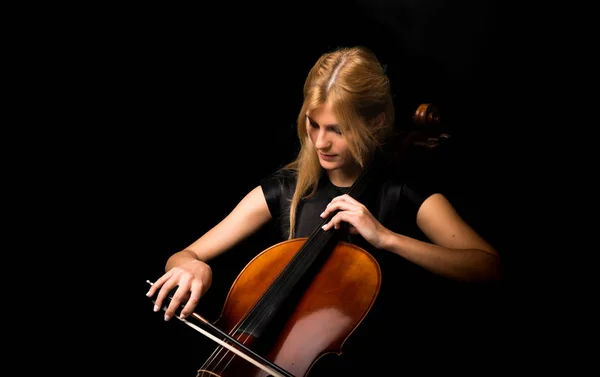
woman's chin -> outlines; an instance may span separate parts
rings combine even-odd
[[[326,170],[335,170],[340,168],[340,167],[339,163],[326,161],[321,160],[320,163],[321,167]]]

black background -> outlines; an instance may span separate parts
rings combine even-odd
[[[192,376],[215,345],[177,320],[163,322],[161,313],[152,313],[152,303],[145,295],[149,281],[159,278],[169,255],[191,243],[227,214],[260,179],[294,157],[297,145],[294,123],[301,104],[302,85],[309,69],[321,54],[338,46],[365,45],[372,49],[386,66],[392,85],[400,124],[407,124],[419,103],[433,103],[439,108],[444,128],[451,136],[451,142],[426,173],[446,183],[447,194],[464,217],[497,247],[507,267],[506,313],[515,351],[532,336],[520,327],[530,317],[523,303],[526,265],[535,256],[527,241],[531,235],[526,218],[534,209],[522,205],[531,195],[536,174],[535,133],[543,125],[536,123],[534,106],[540,99],[536,69],[544,41],[533,37],[529,28],[531,13],[492,1],[471,1],[454,4],[438,1],[351,1],[305,2],[270,5],[222,3],[198,6],[146,6],[111,11],[91,38],[98,48],[92,77],[101,94],[94,105],[98,152],[90,163],[101,172],[95,183],[101,194],[95,197],[95,212],[104,218],[95,241],[102,246],[102,277],[111,291],[103,306],[107,331],[98,329],[97,336],[110,342],[99,351],[106,369],[146,376]],[[208,319],[216,319],[229,286],[248,259],[271,244],[271,234],[265,230],[216,262],[213,287],[198,308]],[[525,357],[514,351],[515,361]],[[501,363],[513,363],[503,355]]]

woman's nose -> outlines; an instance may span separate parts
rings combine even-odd
[[[329,140],[327,136],[327,133],[322,129],[320,129],[318,133],[317,138],[315,143],[315,147],[318,149],[326,149],[330,147],[331,146],[331,142]]]

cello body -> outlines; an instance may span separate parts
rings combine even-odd
[[[374,258],[364,250],[352,244],[343,242],[338,242],[325,260],[319,265],[318,272],[302,285],[301,294],[291,295],[288,309],[280,308],[279,315],[269,322],[269,331],[254,333],[261,325],[254,325],[247,317],[259,300],[275,282],[308,239],[298,238],[279,243],[266,249],[250,261],[232,284],[221,314],[214,324],[250,348],[258,349],[269,360],[296,376],[307,376],[314,363],[327,352],[341,354],[343,343],[364,318],[376,299],[381,283],[380,267]],[[218,348],[198,372],[198,376],[220,376],[225,377],[266,376],[270,375],[224,348]]]

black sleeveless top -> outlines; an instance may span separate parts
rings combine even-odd
[[[437,191],[422,184],[418,185],[414,182],[402,182],[396,179],[383,176],[376,179],[365,193],[358,200],[369,208],[372,214],[378,218],[383,225],[396,232],[419,238],[424,237],[416,225],[416,213],[425,199]],[[296,182],[296,173],[289,170],[279,170],[266,177],[260,182],[270,211],[273,218],[277,223],[282,239],[288,239],[289,209]],[[349,188],[337,187],[330,182],[326,174],[322,174],[316,194],[309,198],[302,201],[298,207],[295,233],[295,237],[308,237],[316,228],[322,219],[319,216],[332,199],[347,192]]]

